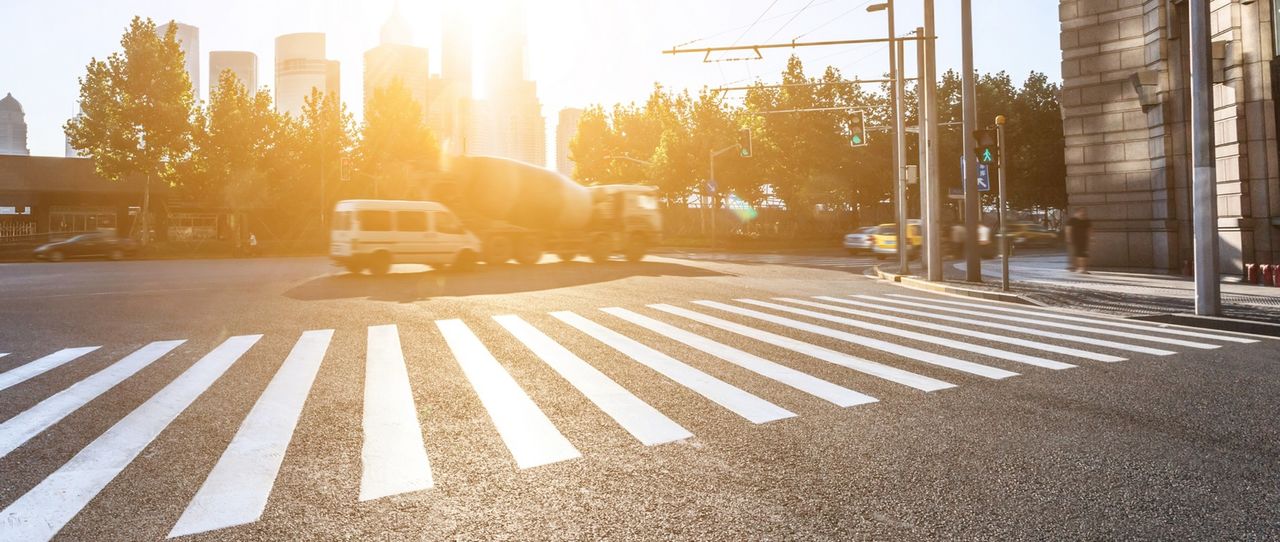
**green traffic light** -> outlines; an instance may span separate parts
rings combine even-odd
[[[851,141],[853,145],[861,145],[863,141],[862,137],[859,135],[853,135]]]
[[[740,156],[744,157],[748,157],[750,156],[750,152],[749,150],[745,148],[741,148],[740,151]]]

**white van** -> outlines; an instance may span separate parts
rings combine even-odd
[[[385,274],[393,263],[415,263],[441,267],[448,265],[461,269],[473,267],[481,248],[480,240],[466,229],[456,215],[441,203],[421,201],[366,200],[344,200],[336,204],[331,223],[331,260],[355,274],[367,269],[374,275]]]

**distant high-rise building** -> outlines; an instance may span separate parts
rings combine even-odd
[[[72,158],[85,157],[85,153],[78,149],[75,149],[70,141],[69,136],[65,136],[65,158]],[[77,111],[74,118],[79,118],[83,116],[83,112],[80,106],[77,104]]]
[[[168,31],[169,24],[175,24],[177,28],[175,34],[177,40],[184,55],[185,69],[188,74],[192,87],[193,99],[200,102],[201,96],[201,81],[199,35],[199,29],[194,26],[181,23],[166,23],[157,27],[157,32],[163,37]]]
[[[421,107],[426,118],[430,82],[428,66],[429,55],[427,49],[409,45],[412,35],[407,25],[398,12],[398,2],[389,20],[383,25],[380,35],[381,41],[378,46],[365,52],[364,61],[363,100],[366,109],[376,90],[388,88],[394,81],[399,80]]]
[[[0,154],[11,155],[30,155],[27,145],[27,125],[25,119],[25,113],[20,103],[13,97],[11,93],[7,93],[5,97],[0,100]]]
[[[500,4],[499,9],[510,16],[502,18],[504,24],[494,32],[498,39],[488,63],[489,75],[487,82],[488,96],[483,106],[474,109],[472,123],[476,127],[472,132],[493,134],[493,137],[476,137],[476,144],[468,144],[468,153],[500,156],[542,166],[546,164],[547,154],[545,124],[537,94],[536,83],[528,78],[526,23],[521,3],[511,0],[506,0]]]
[[[569,143],[577,133],[579,124],[584,110],[576,108],[565,108],[560,111],[558,117],[556,145],[557,144],[556,167],[559,172],[567,176],[572,175],[573,164],[569,156]]]
[[[331,89],[337,93],[339,76],[337,62],[325,60],[325,34],[315,32],[288,34],[277,37],[275,43],[275,106],[277,111],[297,117],[301,116],[306,99],[314,88],[326,93]]]
[[[443,152],[450,154],[470,154],[474,137],[471,132],[475,123],[472,118],[476,105],[472,99],[472,66],[471,30],[466,11],[457,3],[450,3],[445,8],[443,24],[441,76],[429,79],[427,86],[427,123],[440,142]]]
[[[209,55],[209,90],[210,96],[218,84],[223,71],[230,70],[250,93],[254,93],[258,88],[258,60],[255,53],[244,51],[211,51]]]
[[[341,101],[341,81],[340,62],[336,60],[326,60],[325,67],[325,87],[323,90],[327,93],[332,95],[337,100]]]

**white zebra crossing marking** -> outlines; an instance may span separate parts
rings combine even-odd
[[[436,321],[453,354],[487,411],[500,436],[521,469],[525,469],[580,457],[580,453],[560,432],[461,319]]]
[[[366,501],[402,493],[430,489],[433,485],[433,479],[396,325],[380,325],[368,327],[368,336],[363,415],[362,471],[359,500]]]
[[[955,349],[1050,369],[1066,369],[1074,366],[1052,360],[949,339],[856,320],[768,302],[746,299],[737,299],[736,301],[776,310],[882,333],[923,342],[935,344]],[[791,300],[800,304],[811,303],[801,300]],[[822,305],[815,302],[811,305]]]
[[[1039,350],[1073,356],[1103,362],[1123,362],[1126,358],[1040,342],[945,325],[856,310],[822,303],[815,303],[789,298],[775,298],[782,300],[849,314],[853,314],[869,318],[879,319],[911,326],[957,334]],[[815,296],[816,299],[850,305],[876,309],[883,307],[857,301],[826,296]],[[903,313],[928,316],[928,314],[915,311],[904,310]],[[1070,368],[1074,365],[1063,364]]]
[[[1219,345],[1141,334],[1110,330],[1101,328],[1074,325],[1044,320],[1039,320],[1016,316],[990,313],[922,303],[913,302],[897,299],[878,298],[871,296],[859,295],[853,297],[900,304],[910,306],[993,319],[1018,322],[1049,327],[1139,340],[1202,349],[1218,349]]]
[[[597,323],[569,311],[559,311],[550,314],[655,371],[754,423],[759,424],[796,416],[793,413],[662,353],[622,335]]]
[[[92,346],[90,347],[67,348],[19,366],[0,374],[0,390],[4,390],[78,358],[100,348],[100,346]]]
[[[749,317],[845,341],[931,364],[993,379],[1002,379],[1018,375],[1017,373],[899,345],[892,343],[777,316],[753,310],[710,301],[694,301],[695,304]]]
[[[78,513],[181,413],[211,386],[236,361],[260,339],[262,335],[232,336],[80,451],[69,461],[0,512],[0,523],[6,527],[0,531],[0,542],[32,542],[50,539]]]
[[[334,331],[330,329],[304,332],[251,410],[228,446],[169,534],[170,538],[255,522],[261,518],[291,438]]]
[[[36,405],[0,424],[0,459],[18,447],[139,371],[185,342],[184,340],[154,342],[138,350],[87,378],[47,398]]]
[[[769,332],[717,318],[697,312],[665,304],[650,304],[650,308],[686,318],[747,337],[758,340],[856,371],[927,392],[956,387],[954,384],[910,372]]]
[[[1093,338],[1007,324],[978,319],[966,319],[955,316],[912,310],[897,306],[877,304],[867,304],[872,308],[935,319],[943,319],[974,326],[1023,333],[1038,337],[1051,338],[1127,351],[1163,356],[1173,355],[1178,353],[1174,351]],[[861,298],[868,301],[874,301],[878,299],[870,296]],[[882,301],[893,302],[895,301],[886,299]]]
[[[690,432],[618,384],[607,376],[516,315],[500,315],[493,318],[598,407],[642,443],[648,446],[685,439],[694,436]]]
[[[781,382],[796,389],[823,399],[842,407],[846,407],[876,402],[877,399],[812,376],[777,363],[689,332],[625,309],[614,307],[600,310],[719,358],[771,379]]]
[[[928,300],[944,304],[992,310],[1010,313],[1042,317],[1060,320],[1105,325],[1123,328],[1224,341],[1239,343],[1258,343],[1256,339],[1210,333],[1192,331],[1178,328],[1136,324],[1117,320],[1100,315],[1096,317],[1087,318],[1052,312],[1025,310],[986,304],[970,303],[948,300],[927,298],[897,294],[887,294],[894,297],[923,301]]]

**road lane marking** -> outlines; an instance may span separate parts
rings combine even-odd
[[[1126,358],[1040,342],[928,322],[857,310],[821,303],[816,303],[788,298],[775,298],[782,300],[849,314],[853,314],[869,318],[879,319],[911,326],[957,334],[1039,350],[1073,356],[1103,362],[1117,362],[1126,360]],[[881,306],[856,301],[827,296],[813,296],[817,299],[850,305],[877,309]],[[904,310],[903,313],[925,316],[929,314],[916,311]],[[1056,369],[1074,367],[1073,365],[1063,363],[1064,367],[1048,367]]]
[[[0,542],[32,542],[51,539],[74,517],[180,414],[210,387],[233,364],[260,339],[262,335],[232,336],[202,358],[158,392],[77,453],[73,458],[0,512],[0,521],[5,527],[0,533]]]
[[[36,405],[0,424],[0,459],[18,447],[149,365],[185,342],[183,339],[150,343],[91,376],[47,398]]]
[[[927,392],[956,387],[956,385],[847,354],[765,331],[714,317],[701,313],[665,304],[650,304],[650,308],[686,318],[776,346],[812,357],[859,372]]]
[[[752,422],[758,424],[797,416],[791,412],[662,353],[622,335],[595,322],[568,311],[558,311],[551,315],[653,370]]]
[[[1045,358],[1027,355],[945,338],[852,319],[768,302],[746,299],[738,299],[735,301],[818,319],[932,344],[1040,367],[1057,370],[1070,368],[1075,366]],[[803,305],[837,311],[844,311],[848,314],[871,314],[849,309],[789,298],[779,298],[781,300]]]
[[[1193,331],[1177,328],[1135,324],[1128,322],[1118,321],[1112,318],[1101,316],[1090,318],[1074,316],[1053,312],[1025,310],[999,306],[920,297],[897,294],[887,294],[891,296],[922,301],[926,300],[950,305],[980,308],[1010,313],[1035,316],[1068,321],[1106,325],[1123,328],[1157,332],[1183,336],[1194,337],[1240,343],[1256,343],[1261,341],[1255,339]]]
[[[649,446],[685,439],[694,436],[690,432],[618,384],[603,373],[516,315],[500,315],[493,318],[599,408],[644,445]]]
[[[67,348],[19,366],[0,374],[0,390],[3,390],[37,376],[96,350],[101,346],[92,346],[90,347]]]
[[[1038,337],[1059,339],[1061,340],[1106,347],[1121,350],[1163,356],[1172,355],[1178,353],[1173,351],[1142,346],[1083,336],[1060,333],[1051,331],[999,323],[976,319],[966,319],[956,316],[912,310],[896,306],[877,304],[866,304],[876,309],[914,315],[927,318],[942,319],[974,326],[1023,333]],[[878,298],[867,296],[861,298],[868,301],[878,301]],[[884,301],[894,301],[886,299]]]
[[[1100,328],[1068,324],[1044,320],[1039,320],[1016,316],[999,314],[907,301],[899,299],[877,298],[872,296],[858,295],[853,297],[868,299],[948,312],[1001,320],[1018,322],[1049,327],[1139,340],[1202,349],[1218,349],[1220,345],[1174,339],[1163,337],[1111,330]]]
[[[723,344],[628,310],[614,307],[600,310],[637,325],[758,374],[820,398],[842,407],[846,407],[876,402],[877,399],[812,376],[794,369]]]
[[[947,356],[940,355],[871,338],[761,312],[711,301],[694,301],[695,304],[761,320],[879,350],[918,361],[993,379],[1002,379],[1018,375],[1017,373],[970,362]]]
[[[397,328],[394,324],[368,327],[367,353],[363,413],[362,469],[359,500],[366,501],[403,493],[428,489],[433,486],[433,479]]]
[[[261,518],[302,410],[334,332],[330,329],[304,332],[253,407],[226,449],[169,534],[170,538],[255,522]]]
[[[525,469],[580,457],[580,452],[568,441],[461,319],[435,321],[455,358],[483,404],[500,436],[520,468]]]

